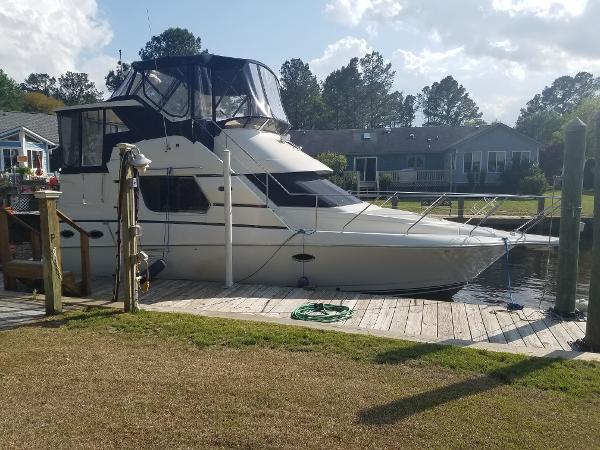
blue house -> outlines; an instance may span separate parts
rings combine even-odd
[[[290,133],[292,142],[302,147],[303,151],[313,156],[326,152],[342,153],[348,158],[348,165],[346,174],[358,182],[359,190],[379,190],[383,174],[391,182],[390,189],[437,188],[441,189],[462,190],[473,184],[497,185],[500,181],[502,173],[511,162],[526,160],[538,163],[541,144],[508,126],[501,123],[486,126],[438,127],[414,127],[344,130],[295,130]]]
[[[53,114],[0,111],[0,172],[9,172],[16,166],[25,166],[36,168],[41,162],[41,168],[46,174],[49,169],[49,159],[50,153],[58,144],[58,125],[56,116]]]

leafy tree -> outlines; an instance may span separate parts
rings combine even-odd
[[[49,75],[45,73],[31,73],[24,81],[21,85],[21,88],[26,91],[33,92],[39,92],[47,96],[51,96],[55,95],[56,91],[56,78]]]
[[[27,112],[40,112],[50,114],[56,109],[65,106],[63,102],[53,97],[46,95],[41,92],[26,92],[23,97],[23,110]]]
[[[587,124],[587,136],[586,153],[587,157],[592,157],[594,152],[595,146],[598,141],[596,138],[597,132],[595,124],[595,117],[597,112],[600,111],[600,94],[583,99],[579,105],[570,113],[564,116],[562,125],[560,129],[560,136],[564,135],[565,128],[570,121],[574,118],[577,117]]]
[[[390,122],[392,114],[392,102],[393,98],[390,93],[395,73],[392,69],[391,62],[386,64],[383,57],[379,52],[374,51],[359,59],[362,79],[362,92],[364,100],[366,119],[366,126],[369,128],[381,127]]]
[[[0,69],[0,110],[6,110],[21,111],[23,104],[23,93],[16,82]]]
[[[293,127],[299,129],[308,129],[316,127],[322,109],[321,90],[318,81],[311,71],[308,64],[297,58],[295,58],[284,62],[281,68],[281,90],[282,102],[289,120]]]
[[[123,82],[125,79],[127,74],[130,69],[130,65],[127,63],[119,61],[116,68],[109,71],[105,78],[105,84],[107,88],[110,93],[114,92]]]
[[[339,129],[358,128],[364,128],[365,124],[365,115],[363,98],[364,94],[363,81],[359,69],[359,62],[358,58],[353,58],[349,61],[348,65],[334,71],[324,80],[322,97],[325,105],[327,124],[327,128]]]
[[[524,116],[522,114],[517,120],[515,128],[522,133],[536,140],[541,143],[546,144],[550,143],[554,138],[554,134],[560,129],[563,119],[559,113],[552,111],[541,111]]]
[[[196,55],[200,53],[201,49],[201,38],[197,37],[187,29],[179,28],[169,28],[158,35],[151,38],[139,52],[140,59],[145,60],[168,56],[179,56]]]
[[[324,152],[316,155],[316,159],[318,160],[327,166],[333,171],[332,175],[342,175],[347,166],[347,157],[343,154],[332,152]]]
[[[474,101],[470,98],[468,93],[465,88],[461,85],[451,76],[447,76],[438,82],[434,82],[431,86],[424,87],[418,97],[419,104],[425,117],[424,126],[437,126],[441,125],[454,126],[459,126],[470,120],[476,120],[481,119],[482,115]]]
[[[596,93],[600,90],[600,78],[594,78],[592,74],[587,72],[580,72],[574,76],[562,76],[554,80],[552,84],[544,88],[541,93],[536,94],[526,105],[520,112],[519,121],[524,121],[527,117],[540,112],[552,112],[562,115],[566,114],[572,111],[586,98]]]
[[[103,93],[97,90],[94,83],[90,81],[86,73],[69,72],[69,71],[59,77],[58,81],[59,85],[57,92],[57,98],[67,105],[73,105],[98,102],[103,100]]]
[[[413,95],[407,95],[405,98],[402,92],[396,91],[390,94],[391,102],[391,125],[397,127],[412,127],[415,118],[416,108],[416,97]]]

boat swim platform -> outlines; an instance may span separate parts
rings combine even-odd
[[[237,284],[227,290],[222,283],[181,280],[157,279],[151,283],[149,292],[140,295],[140,308],[150,311],[184,313],[215,317],[268,322],[423,342],[463,346],[481,349],[539,356],[600,360],[600,354],[577,351],[575,341],[584,337],[586,321],[564,320],[539,309],[525,308],[520,311],[508,311],[504,306],[392,297],[322,289],[308,289],[251,284]],[[0,290],[0,331],[3,319],[9,320],[10,313],[18,312],[20,304],[27,312],[18,314],[15,325],[39,319],[43,313],[43,295],[38,293],[36,303],[28,293]],[[309,302],[320,302],[347,306],[353,310],[353,316],[346,321],[327,324],[290,319],[291,312],[299,306]],[[123,308],[123,302],[112,303],[112,278],[100,278],[93,281],[93,294],[85,298],[63,297],[63,305],[97,306]]]

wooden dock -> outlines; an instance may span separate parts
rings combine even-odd
[[[417,299],[399,298],[345,292],[323,289],[310,290],[288,287],[278,287],[263,285],[236,285],[230,289],[225,289],[221,283],[177,280],[156,280],[151,285],[149,292],[141,296],[140,304],[143,309],[164,312],[174,312],[268,321],[281,323],[303,325],[308,323],[290,320],[290,314],[296,307],[308,302],[321,302],[345,305],[354,310],[353,317],[347,321],[321,325],[326,328],[350,332],[359,332],[431,342],[473,344],[477,347],[520,352],[532,354],[549,354],[555,351],[575,351],[574,341],[584,337],[586,321],[563,321],[544,311],[528,308],[521,311],[509,311],[503,306],[474,304]],[[94,280],[92,295],[86,299],[64,298],[65,303],[75,303],[109,305],[112,289],[112,279]],[[0,297],[24,300],[28,294],[0,290]]]

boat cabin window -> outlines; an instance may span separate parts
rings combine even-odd
[[[247,175],[248,179],[264,193],[266,193],[268,184],[268,198],[277,205],[283,207],[314,207],[318,200],[318,207],[335,207],[361,203],[361,201],[333,183],[314,172],[295,172],[291,173],[272,174],[267,178],[266,174],[257,174]]]
[[[58,115],[62,161],[57,161],[57,165],[67,171],[71,170],[96,171],[105,165],[110,155],[109,153],[120,139],[119,134],[129,130],[113,109],[100,109],[64,111]]]
[[[223,128],[231,125],[235,127],[262,127],[280,131],[290,127],[280,99],[280,87],[276,76],[266,67],[253,61],[204,55],[195,57],[181,58],[160,58],[153,63],[146,61],[134,63],[132,71],[127,75],[125,80],[113,94],[110,99],[122,97],[137,97],[172,121],[180,121],[189,119],[218,121]],[[275,126],[269,122],[278,122]]]
[[[210,205],[193,176],[168,176],[140,176],[140,188],[145,205],[150,210],[156,212],[206,212]]]

